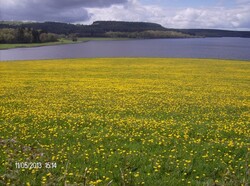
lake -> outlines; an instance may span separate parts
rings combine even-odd
[[[21,48],[4,50],[0,50],[0,61],[11,60],[23,60],[46,59],[71,58],[84,58],[107,57],[166,57],[170,58],[174,57],[183,58],[204,58],[227,59],[250,60],[250,38],[192,38],[190,39],[156,39],[134,40],[97,41],[91,41],[82,43],[63,45],[49,46],[30,48]]]

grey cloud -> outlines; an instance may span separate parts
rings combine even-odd
[[[114,4],[120,4],[125,3],[129,0],[32,0],[34,1],[28,0],[23,0],[21,3],[20,0],[15,0],[9,1],[0,0],[1,5],[0,10],[1,14],[0,15],[0,20],[19,20],[42,21],[50,21],[73,22],[79,22],[88,20],[92,16],[87,12],[86,8],[92,8],[94,7],[99,8],[108,7]]]
[[[6,10],[8,11],[3,11],[1,18],[3,20],[15,20],[22,21],[20,20],[39,21],[49,21],[68,22],[75,22],[87,20],[90,17],[87,11],[83,8],[74,9],[62,10],[56,11],[52,9],[44,9],[38,10],[34,9],[30,9],[23,11],[23,9],[13,8],[12,11]]]
[[[113,4],[120,4],[125,3],[128,1],[126,0],[60,0],[60,3],[58,3],[58,0],[46,0],[42,2],[48,2],[45,4],[47,4],[51,7],[59,8],[76,7],[80,6],[85,7],[107,7]]]

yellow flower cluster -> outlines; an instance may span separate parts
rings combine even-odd
[[[196,59],[171,59],[115,58],[113,59],[80,59],[4,62],[0,62],[0,185],[95,185],[231,185],[246,185],[249,177],[249,147],[250,143],[249,102],[250,62]],[[25,161],[29,163],[28,168],[23,167]]]

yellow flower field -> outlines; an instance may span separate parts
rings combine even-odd
[[[0,185],[116,185],[128,186],[137,185],[159,186],[174,185],[223,185],[232,186],[249,184],[250,162],[249,158],[250,142],[249,104],[250,88],[250,61],[237,61],[198,59],[120,58],[106,59],[73,59],[57,60],[0,62]]]

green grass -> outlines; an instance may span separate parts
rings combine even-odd
[[[6,62],[0,62],[0,184],[5,185],[123,185],[173,186],[200,185],[208,186],[217,185],[234,186],[249,184],[249,159],[250,125],[249,121],[250,63],[241,61],[197,59],[113,58],[111,59],[78,59]],[[15,162],[42,163],[43,168],[17,168]],[[46,162],[57,163],[57,168],[45,168]]]
[[[77,38],[79,39],[75,42],[69,39],[60,39],[60,40],[56,42],[38,43],[31,43],[13,44],[0,44],[0,50],[6,49],[19,48],[35,47],[46,46],[58,45],[65,44],[72,44],[84,42],[93,41],[102,41],[119,40],[126,40],[126,38]]]

